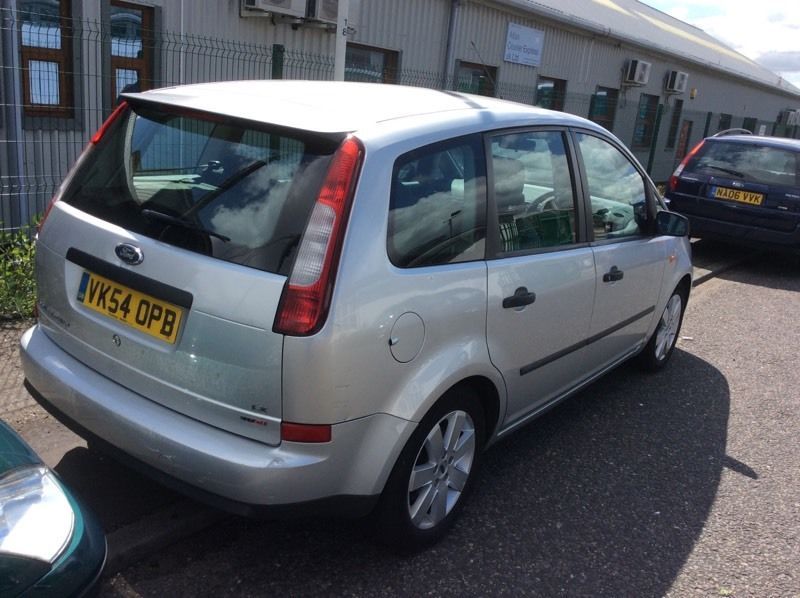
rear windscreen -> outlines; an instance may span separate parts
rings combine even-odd
[[[710,174],[725,175],[768,184],[792,186],[798,185],[798,160],[800,153],[773,147],[756,145],[751,143],[721,142],[710,141],[704,144],[700,151],[687,166],[687,170],[705,172]]]
[[[238,121],[172,112],[164,108],[136,107],[130,109],[111,126],[72,179],[60,200],[106,221],[173,245],[220,259],[274,273],[286,274],[290,271],[295,252],[338,141],[290,131],[258,127]]]

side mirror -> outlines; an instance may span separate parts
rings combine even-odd
[[[656,233],[659,235],[673,236],[677,237],[688,236],[689,232],[689,223],[688,218],[678,213],[665,210],[657,211],[656,218]]]

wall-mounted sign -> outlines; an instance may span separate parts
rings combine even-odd
[[[508,25],[506,46],[504,60],[509,62],[538,67],[541,62],[541,55],[544,39],[544,32],[542,31],[522,26],[514,23],[509,23]]]

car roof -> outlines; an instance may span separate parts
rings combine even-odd
[[[787,138],[747,135],[726,135],[724,136],[707,138],[707,141],[712,141],[715,143],[723,143],[732,142],[771,147],[800,152],[800,140]]]
[[[254,80],[197,84],[165,88],[139,93],[123,94],[123,98],[135,102],[167,104],[184,108],[322,133],[349,133],[399,119],[428,115],[460,116],[454,120],[477,121],[489,110],[492,114],[494,123],[518,120],[524,116],[553,124],[562,124],[600,128],[589,121],[575,116],[498,99],[455,92],[405,86],[369,83],[318,81]]]

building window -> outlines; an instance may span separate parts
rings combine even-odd
[[[744,118],[742,128],[749,130],[751,133],[755,134],[757,125],[757,118],[748,117]]]
[[[604,87],[598,87],[596,92],[591,98],[588,118],[594,122],[606,128],[607,130],[612,131],[613,129],[618,97],[618,90]]]
[[[718,124],[718,131],[722,131],[731,128],[732,115],[728,114],[720,114]]]
[[[558,79],[540,76],[537,81],[536,98],[536,105],[548,109],[563,111],[566,92],[566,81]]]
[[[497,78],[497,67],[462,61],[459,61],[456,76],[456,89],[461,92],[472,93],[494,97]]]
[[[111,96],[117,104],[121,93],[143,91],[153,87],[153,8],[112,0],[110,4],[111,58]]]
[[[683,100],[676,99],[673,107],[670,121],[670,125],[665,146],[665,149],[674,149],[676,140],[682,114]]]
[[[357,44],[348,44],[346,49],[345,72],[345,80],[350,81],[385,83],[397,83],[398,77],[399,52],[381,49]]]
[[[71,7],[69,0],[21,0],[18,4],[18,12],[20,24],[20,55],[22,66],[24,113],[30,116],[44,116],[71,117],[73,112],[72,39]]]
[[[658,96],[642,93],[640,97],[634,129],[632,146],[636,148],[645,148],[650,146],[654,135],[656,114],[658,107]]]

